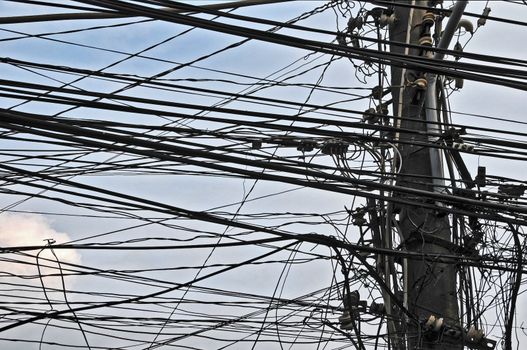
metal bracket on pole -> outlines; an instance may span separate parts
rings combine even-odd
[[[427,132],[439,134],[438,122],[439,123],[437,103],[437,76],[434,74],[428,74],[428,85],[425,98],[425,111],[427,124]],[[458,0],[453,8],[445,29],[437,47],[440,49],[447,49],[459,24],[465,8],[468,2],[465,0]],[[444,188],[442,160],[439,148],[429,147],[431,166],[431,174],[433,178],[434,187],[434,191],[441,192]],[[443,52],[436,52],[432,59],[442,60],[445,55]]]

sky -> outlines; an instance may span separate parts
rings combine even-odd
[[[193,61],[243,39],[198,28],[184,34],[188,27],[172,23],[129,18],[116,20],[84,20],[0,25],[1,57],[107,72],[133,77],[148,77],[179,67],[157,81],[239,93],[249,92],[263,82],[253,77],[278,80],[288,77],[289,86],[273,86],[250,93],[255,96],[324,105],[333,104],[344,109],[364,111],[373,105],[367,95],[378,77],[357,77],[353,63],[341,57],[327,65],[330,56],[254,40],[203,60]],[[228,345],[231,349],[282,348],[276,340],[281,334],[286,341],[303,338],[293,348],[314,349],[319,347],[309,342],[321,335],[320,345],[330,349],[352,345],[337,331],[333,340],[325,320],[336,321],[341,312],[311,307],[270,308],[272,312],[262,313],[270,299],[249,298],[250,294],[302,300],[314,304],[340,306],[340,289],[334,284],[343,278],[333,258],[335,253],[326,247],[303,243],[295,252],[284,250],[261,260],[267,263],[241,266],[194,284],[195,289],[178,288],[148,302],[87,312],[85,316],[144,316],[151,325],[129,325],[126,331],[112,333],[137,342],[97,335],[108,331],[83,322],[92,348],[146,348],[150,342],[204,329],[229,318],[255,312],[248,320],[205,332],[205,336],[186,337],[175,343],[180,347],[218,349]],[[271,228],[298,233],[322,233],[357,243],[361,229],[347,224],[347,210],[364,206],[364,200],[333,192],[302,188],[288,184],[215,175],[212,169],[200,174],[198,167],[158,162],[121,171],[113,169],[81,174],[75,172],[93,162],[111,164],[140,162],[136,156],[98,150],[87,153],[82,147],[50,145],[37,136],[24,140],[6,139],[3,134],[1,152],[4,163],[159,203],[241,220]],[[15,308],[24,308],[16,302],[27,301],[27,307],[47,311],[157,292],[271,251],[278,243],[265,246],[152,250],[56,250],[57,258],[46,248],[37,259],[38,250],[28,252],[31,256],[5,255],[19,261],[2,261],[2,292]],[[20,185],[4,184],[1,188],[25,192],[26,196],[4,192],[0,198],[0,246],[42,245],[49,238],[58,244],[71,242],[122,245],[122,241],[138,239],[124,245],[150,245],[206,243],[266,238],[266,234],[178,217],[163,212],[101,202],[110,195],[97,194],[98,198],[86,198]],[[525,131],[523,116],[526,105],[523,91],[468,81],[449,97],[453,122],[500,130]],[[160,126],[166,124],[203,130],[232,132],[240,137],[284,136],[284,132],[268,131],[260,134],[253,128],[151,114],[135,114],[84,107],[64,112],[66,106],[34,101],[15,107],[16,111],[84,120],[93,119]],[[458,38],[468,52],[527,59],[527,49],[522,44],[524,27],[489,21],[471,37],[467,32]],[[0,333],[1,349],[39,349],[39,339],[84,347],[87,343],[72,320],[52,321],[45,327],[45,322],[20,327]],[[237,9],[234,13],[284,22],[325,3],[317,1],[299,1]],[[122,91],[122,95],[209,106],[225,101],[221,96],[206,94],[197,95],[140,86]],[[80,77],[57,72],[30,70],[2,63],[0,69],[2,79],[60,86]],[[487,174],[525,180],[523,162],[464,154],[464,160],[473,175],[478,166],[487,166]],[[527,7],[515,3],[471,1],[466,10],[478,14],[488,5],[494,17],[523,20]],[[225,106],[241,110],[330,118],[322,113],[291,107],[232,101]],[[333,164],[333,160],[316,151],[303,156],[298,150],[265,144],[262,153],[322,165]],[[305,27],[344,30],[348,18],[330,9],[300,22]],[[164,135],[177,141],[198,142],[211,147],[228,147],[233,151],[251,152],[251,144],[203,137],[196,139],[151,130],[148,135]],[[39,6],[0,1],[1,16],[49,13],[59,10]],[[90,78],[74,82],[74,88],[109,93],[124,87],[122,82]],[[358,147],[348,155],[351,166],[374,170],[377,166],[366,149]],[[37,264],[44,260],[41,274],[56,272],[59,260],[63,267],[92,273],[38,278]],[[382,301],[377,291],[369,295],[371,280],[354,282],[364,299]],[[318,82],[321,86],[346,88],[345,95],[302,86]],[[527,316],[523,294],[519,299],[517,319],[519,328]],[[500,335],[502,331],[491,326],[496,316],[491,308],[487,322],[487,334]],[[0,97],[0,108],[11,109],[23,100]],[[163,111],[190,114],[199,113],[194,109],[160,106]],[[333,36],[308,32],[309,39],[334,42]],[[128,271],[133,280],[109,278],[113,271]],[[71,31],[75,32],[11,40],[22,35]],[[130,53],[139,52],[166,40],[163,44],[153,47],[139,56],[116,64]],[[339,114],[338,120],[360,121],[360,114]],[[81,31],[75,30],[131,22],[135,24]],[[511,121],[498,121],[455,112],[504,118]],[[22,158],[38,154],[56,155],[54,159]],[[224,113],[200,112],[200,116],[230,117]],[[181,320],[163,326],[156,317]],[[236,293],[247,293],[240,297],[250,305],[236,304]],[[527,342],[527,336],[518,328],[518,343]],[[262,319],[269,322],[269,329],[257,331]],[[228,290],[231,295],[214,293],[206,288]],[[48,342],[41,348],[52,349],[65,348]],[[52,310],[44,298],[48,296],[57,303]],[[284,28],[280,33],[306,36]],[[244,339],[248,341],[228,342],[217,338]],[[31,343],[19,343],[13,339],[29,339]],[[295,126],[312,126],[299,120]],[[140,108],[147,105],[136,102],[130,104]],[[52,189],[71,189],[63,184]],[[166,334],[153,338],[160,329]],[[278,121],[278,125],[290,125],[288,121]],[[253,156],[239,153],[248,160]],[[42,198],[27,193],[49,196]],[[259,24],[255,28],[270,28]]]

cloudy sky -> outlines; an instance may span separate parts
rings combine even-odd
[[[317,233],[355,243],[360,240],[361,228],[349,224],[348,210],[364,206],[364,198],[283,183],[230,176],[225,172],[118,151],[101,149],[71,142],[49,143],[50,138],[24,133],[9,133],[2,129],[0,158],[6,165],[114,192],[110,194],[30,176],[16,176],[5,169],[0,200],[0,243],[2,247],[41,246],[50,238],[56,243],[101,244],[110,247],[156,246],[164,249],[36,249],[16,254],[4,254],[1,263],[4,325],[41,313],[63,311],[61,320],[43,319],[1,332],[1,349],[39,349],[40,339],[45,349],[74,347],[143,349],[169,338],[174,347],[211,349],[280,348],[332,349],[351,345],[344,335],[328,326],[340,316],[342,274],[331,249],[307,242],[275,252],[289,241],[211,249],[213,244],[270,238],[262,232],[195,220],[175,214],[174,207],[212,214],[227,220],[234,219],[271,229],[298,234]],[[357,61],[254,40],[207,57],[245,39],[177,24],[136,18],[64,21],[0,25],[1,58],[111,73],[122,79],[80,75],[2,60],[0,72],[1,79],[106,93],[207,106],[219,105],[238,110],[353,121],[361,121],[361,114],[314,111],[300,104],[328,105],[360,112],[371,107],[370,89],[377,84],[377,74],[368,77],[356,72]],[[157,113],[133,113],[89,107],[70,108],[67,104],[0,96],[0,108],[79,121],[92,120],[147,125],[138,131],[155,142],[170,143],[217,152],[230,151],[245,159],[274,156],[285,162],[304,161],[310,165],[333,166],[335,160],[319,151],[303,153],[292,147],[278,147],[269,139],[300,134],[203,120],[198,117],[231,118],[227,114],[188,108],[106,99],[101,102],[140,108],[158,108]],[[523,91],[465,80],[463,89],[452,92],[449,100],[453,122],[500,130],[525,132]],[[298,1],[237,9],[233,13],[285,22],[307,13],[297,24],[330,31],[343,30],[350,16],[362,6],[359,2],[348,2],[348,7],[323,9],[325,1]],[[456,39],[470,52],[527,60],[524,27],[490,20],[473,35],[460,32]],[[467,155],[463,156],[473,176],[478,166],[487,166],[487,174],[525,180],[523,161]],[[153,77],[158,82],[296,102],[295,106],[272,103],[253,103],[249,100],[226,100],[224,95],[203,92],[191,94],[183,88],[162,89],[150,84],[131,86],[123,80]],[[78,11],[0,1],[1,17],[58,12]],[[375,170],[379,168],[368,148],[364,145],[350,148],[347,161],[351,169]],[[491,16],[519,20],[525,18],[527,7],[518,3],[490,1]],[[373,281],[356,274],[353,285],[369,303],[382,301]],[[67,309],[138,297],[159,292],[157,296],[110,307],[68,314]],[[485,299],[490,306],[483,327],[494,339],[502,335],[500,327],[493,327],[500,309]],[[283,29],[278,32],[328,43],[336,41],[334,36]],[[471,1],[466,11],[480,14],[487,4],[483,1]],[[516,327],[527,317],[521,296]],[[251,137],[270,141],[255,152]],[[193,137],[188,130],[213,131],[218,134]],[[235,118],[269,122],[269,118],[242,115]],[[515,328],[519,341],[527,342],[523,328]],[[200,244],[204,247],[166,249],[187,244]],[[162,125],[180,128],[186,132],[161,130]],[[189,288],[184,283],[211,274]],[[295,126],[313,128],[312,124],[296,121]],[[268,30],[270,25],[252,24],[254,28]],[[293,125],[291,121],[277,121],[282,127]],[[217,138],[220,133],[235,135],[228,139]],[[243,170],[256,170],[248,165],[235,165]],[[319,128],[349,132],[321,124]],[[163,156],[174,155],[173,151],[163,149]],[[120,198],[114,194],[126,194],[135,198]],[[320,181],[307,175],[301,180]],[[210,19],[212,15],[201,14],[196,17]],[[370,332],[373,326],[367,324],[363,332]],[[309,13],[317,8],[325,11]]]

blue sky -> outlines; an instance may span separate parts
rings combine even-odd
[[[198,211],[224,206],[216,212],[235,213],[237,205],[249,192],[254,181],[250,180],[172,174],[131,176],[124,173],[110,173],[74,177],[76,181],[152,200]],[[217,69],[261,78],[269,76],[278,79],[274,72],[296,62],[284,71],[288,77],[311,67],[310,72],[290,80],[297,83],[316,83],[325,67],[315,67],[330,59],[307,51],[253,41],[242,46],[169,74],[164,79],[208,79],[200,82],[179,82],[192,86],[237,92],[248,88],[216,80],[223,79],[251,82],[255,79],[235,77],[208,70]],[[290,265],[287,280],[282,287],[284,266],[277,264],[244,267],[204,282],[200,286],[227,288],[239,292],[273,295],[278,282],[284,297],[293,298],[331,285],[334,267],[328,260],[318,260],[310,263]],[[365,204],[361,198],[356,201],[345,195],[315,190],[299,189],[291,185],[259,181],[250,194],[249,199],[275,194],[271,197],[247,202],[242,208],[242,214],[278,212],[330,213]],[[151,58],[135,58],[110,68],[108,72],[148,77],[239,41],[240,38],[198,29],[143,54]],[[122,59],[125,55],[36,38],[0,41],[2,56],[23,60],[97,70]],[[11,209],[19,211],[44,212],[45,221],[34,237],[43,238],[39,232],[49,229],[66,234],[73,240],[145,223],[137,219],[126,219],[116,214],[108,214],[109,218],[54,215],[59,214],[92,215],[93,211],[47,200],[33,198]],[[184,31],[187,27],[170,23],[152,21],[133,25],[52,36],[50,38],[129,53],[134,53]],[[453,111],[501,117],[522,122],[526,105],[524,93],[516,90],[467,81],[463,89],[450,95],[450,103]],[[82,263],[93,267],[124,270],[128,269],[197,266],[204,262],[210,250],[156,252],[88,251],[77,252]],[[489,21],[469,42],[466,51],[526,59],[527,49],[521,45],[524,37],[523,28]],[[291,19],[324,3],[316,1],[299,1],[240,9],[236,13],[282,21]],[[154,291],[158,287],[138,286],[92,277],[76,277],[65,279],[72,290],[142,294]],[[0,28],[34,34],[69,30],[102,25],[130,22],[138,19],[67,21],[0,26]],[[341,95],[316,91],[310,96],[309,89],[297,87],[275,87],[255,93],[259,96],[304,102],[309,96],[310,103],[327,104],[342,100]],[[331,64],[323,76],[322,85],[358,88],[373,87],[377,78],[368,78],[365,85],[356,79],[352,64],[343,58]],[[164,124],[167,120],[151,115],[132,115],[120,112],[103,112],[87,107],[64,113],[64,117],[110,120],[132,123]],[[467,155],[465,159],[472,174],[479,165],[485,165],[489,174],[525,179],[523,163]],[[148,237],[189,238],[194,234],[177,228],[153,224],[110,235],[96,242]],[[201,96],[137,87],[122,94],[207,105],[222,101],[219,97]],[[1,78],[53,85],[72,81],[73,77],[58,73],[49,73],[52,79],[0,63]],[[216,250],[208,261],[212,264],[234,263],[264,252],[263,248],[230,248]],[[147,211],[125,212],[155,219],[163,218],[172,224],[191,229],[221,233],[225,229],[218,225],[183,220]],[[453,121],[503,130],[525,131],[525,125],[454,114]],[[334,30],[337,22],[342,30],[347,20],[330,10],[300,23],[304,26]],[[2,0],[0,7],[2,16],[44,13],[54,11],[39,6],[17,5]],[[521,19],[527,11],[525,7],[493,1],[491,16]],[[100,92],[111,92],[123,86],[119,83],[84,78],[75,87]],[[300,233],[316,232],[339,236],[331,224],[297,223],[284,228]],[[180,282],[192,279],[197,269],[144,273],[151,277]],[[63,111],[63,106],[31,102],[15,110],[50,115]],[[233,101],[227,107],[293,115],[294,110]],[[30,332],[39,338],[42,325],[5,332],[5,337],[18,338]],[[242,313],[243,310],[197,305],[195,310],[220,316],[224,312]],[[97,152],[80,158],[84,160],[104,161],[111,158],[126,159],[124,155]],[[43,150],[50,145],[2,141],[2,148],[16,147]],[[372,102],[364,100],[339,103],[339,107],[365,111]],[[286,218],[250,218],[251,222],[271,226],[287,223]],[[307,258],[312,254],[330,255],[326,248],[310,246],[298,258]],[[79,332],[74,329],[65,333],[64,341],[84,345]],[[213,342],[205,339],[191,339],[182,344],[211,349]],[[23,345],[5,341],[2,349],[38,349],[38,344]],[[10,206],[22,197],[4,194],[0,199],[1,206]],[[482,0],[469,3],[468,11],[480,13],[485,5]],[[185,125],[214,130],[218,125],[197,121]],[[278,150],[279,155],[290,157],[301,156],[294,148]],[[109,347],[113,340],[92,336],[93,343]],[[359,230],[353,226],[346,238],[353,242],[358,239]],[[58,339],[60,332],[50,327],[46,334],[46,339]],[[329,36],[312,34],[309,38],[327,42],[335,39]],[[4,98],[0,100],[1,108],[10,108],[17,102]],[[0,40],[19,36],[2,30]],[[83,301],[85,296],[72,294],[69,301]],[[351,93],[366,96],[370,92],[354,89]],[[521,307],[517,318],[522,321],[527,316]],[[262,344],[260,348],[279,348],[277,344]],[[38,220],[31,216],[19,216],[21,221]],[[167,295],[174,301],[182,294],[175,292]],[[467,34],[458,39],[464,44],[469,38]],[[230,228],[227,233],[241,233],[239,229]],[[366,159],[365,166],[373,166],[372,159]],[[321,158],[320,163],[329,164],[331,160]],[[42,170],[44,162],[40,165],[29,169]],[[286,259],[288,254],[280,253],[279,258]],[[191,317],[189,310],[180,317]],[[192,297],[204,298],[195,291]],[[196,113],[189,110],[177,110],[184,113]],[[218,141],[204,141],[216,146]],[[157,305],[156,311],[167,311]],[[321,116],[313,111],[309,116]],[[72,161],[71,166],[83,166]],[[501,333],[489,327],[489,332]],[[359,116],[350,114],[350,120]]]

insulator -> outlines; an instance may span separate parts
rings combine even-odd
[[[389,114],[389,109],[388,111],[387,105],[383,104],[381,104],[376,107],[376,112],[385,116]]]
[[[340,324],[340,328],[344,330],[349,330],[353,329],[353,321],[354,321],[353,317],[348,310],[345,310],[342,315],[338,319]]]
[[[434,315],[430,315],[430,316],[426,322],[425,325],[426,327],[430,328],[435,324],[436,318]]]
[[[348,30],[350,33],[354,30],[356,29],[360,30],[362,28],[363,24],[363,18],[361,17],[356,17],[358,18],[351,17],[348,22]]]
[[[353,328],[353,323],[351,322],[347,323],[345,323],[340,325],[340,328],[343,330],[352,330]]]
[[[439,332],[443,326],[444,321],[443,318],[438,318],[440,319],[436,319],[433,326],[433,330],[436,332]]]
[[[433,40],[432,42],[432,37],[429,35],[424,35],[419,39],[418,44],[422,46],[432,46]]]
[[[367,222],[364,218],[358,218],[353,220],[352,224],[356,226],[364,226],[368,223]]]
[[[369,124],[373,124],[377,122],[378,122],[379,117],[376,114],[376,109],[372,108],[368,108],[370,109],[366,110],[362,117],[362,119],[364,122],[368,122]]]
[[[417,78],[413,83],[416,87],[422,90],[426,90],[427,88],[428,83],[426,79],[427,78]]]
[[[468,32],[472,34],[474,33],[474,27],[472,22],[467,19],[461,19],[458,24],[458,29],[461,28],[463,28]]]
[[[310,152],[314,150],[314,149],[317,145],[317,143],[316,141],[312,141],[308,140],[306,141],[302,141],[301,143],[297,148],[298,151],[306,152]]]
[[[483,331],[481,330],[477,330],[475,336],[474,335],[474,339],[476,342],[480,342],[483,339],[484,335]]]
[[[381,99],[385,94],[381,86],[375,86],[372,90],[371,96],[376,99]]]
[[[384,13],[380,15],[379,20],[379,25],[382,29],[383,28],[388,25],[391,26],[395,23],[396,18],[394,14],[393,13],[389,15],[388,15]]]
[[[378,303],[372,302],[369,309],[370,313],[375,314],[384,314],[385,312],[385,307],[383,303]]]
[[[467,337],[468,337],[470,341],[477,343],[481,341],[483,339],[484,335],[483,331],[477,329],[472,325],[467,332]]]
[[[461,141],[462,142],[454,142],[452,145],[453,148],[457,150],[468,152],[473,152],[474,150],[474,146],[466,144]]]
[[[341,324],[344,323],[349,323],[351,320],[351,316],[349,312],[350,311],[345,310],[342,315],[338,319]]]
[[[357,306],[359,305],[360,297],[359,291],[355,290],[350,292],[350,294],[345,293],[343,296],[343,303],[345,308],[348,309],[352,306]]]
[[[467,336],[472,340],[474,338],[476,331],[475,327],[473,325],[471,326],[470,326],[468,331],[467,332]]]
[[[425,26],[430,26],[434,25],[436,16],[435,15],[433,12],[427,12],[423,15],[422,20],[422,25]]]

